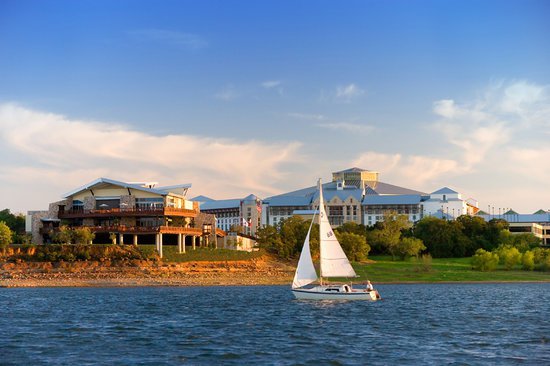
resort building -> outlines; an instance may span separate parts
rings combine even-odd
[[[225,232],[216,229],[214,216],[200,211],[198,203],[187,199],[186,195],[191,183],[157,188],[157,183],[128,183],[105,178],[99,178],[64,195],[63,200],[50,204],[48,211],[30,211],[28,217],[28,226],[33,236],[33,242],[39,244],[52,242],[53,236],[61,224],[71,228],[88,227],[95,235],[94,243],[143,244],[156,244],[158,250],[162,253],[162,244],[178,245],[179,252],[185,252],[186,246],[195,247],[199,245],[217,244],[216,237],[225,237]]]
[[[493,219],[502,219],[508,222],[509,226],[509,230],[512,234],[531,233],[541,239],[542,246],[550,246],[550,211],[547,212],[543,211],[538,211],[541,213],[529,214],[518,214],[512,211],[508,211],[507,213],[492,215],[486,213],[478,214],[478,216],[483,218],[484,220],[489,221]]]
[[[201,212],[212,214],[216,216],[216,227],[226,232],[233,231],[241,231],[244,235],[255,236],[257,229],[261,226],[262,208],[262,201],[256,196],[251,194],[244,198],[238,199],[214,200],[208,197],[200,196],[193,198],[194,201],[199,203]]]
[[[325,198],[326,210],[332,225],[337,226],[347,222],[353,222],[370,226],[383,219],[385,213],[390,212],[407,215],[410,222],[415,222],[427,215],[444,217],[451,220],[462,214],[475,214],[477,210],[477,203],[473,200],[464,200],[459,193],[448,188],[443,188],[430,194],[415,190],[386,183],[379,180],[379,173],[357,168],[349,169],[332,173],[332,181],[327,183],[323,184],[323,194]],[[318,202],[318,194],[315,186],[267,198],[263,202],[265,214],[263,224],[276,225],[282,220],[309,210],[315,209]]]

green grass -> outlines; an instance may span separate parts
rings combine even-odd
[[[186,253],[179,254],[176,246],[169,246],[165,245],[163,248],[163,262],[177,262],[200,261],[227,261],[248,260],[257,258],[263,255],[262,251],[254,252],[248,252],[225,249],[196,248],[194,251],[190,246],[186,247]],[[138,245],[141,247],[155,249],[155,245]]]
[[[366,264],[354,263],[354,268],[359,277],[359,282],[368,279],[375,282],[458,282],[525,281],[550,281],[550,272],[525,271],[518,269],[508,271],[500,268],[492,272],[483,272],[472,270],[470,262],[471,258],[433,258],[430,271],[422,270],[421,263],[414,258],[403,261],[393,261],[391,257],[387,256],[374,256],[369,258],[373,263]]]

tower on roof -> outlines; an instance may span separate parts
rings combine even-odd
[[[379,177],[379,173],[375,171],[371,171],[358,168],[352,168],[332,173],[333,177],[331,181],[339,183],[339,182],[344,186],[354,186],[358,188],[364,188],[365,186],[369,186],[374,187],[378,181]]]

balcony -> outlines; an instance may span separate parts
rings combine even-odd
[[[154,217],[163,216],[167,216],[196,217],[199,211],[195,209],[186,209],[170,207],[153,207],[151,208],[122,208],[100,209],[85,210],[79,209],[75,210],[61,211],[57,214],[60,219],[87,218],[125,217],[145,217],[150,216]]]
[[[97,233],[110,233],[135,234],[155,234],[159,233],[166,234],[181,234],[193,236],[201,236],[203,233],[202,229],[198,228],[183,227],[171,226],[137,226],[115,225],[110,226],[87,226],[92,232]]]

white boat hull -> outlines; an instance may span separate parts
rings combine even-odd
[[[344,286],[319,286],[309,289],[305,288],[291,289],[296,299],[303,300],[352,300],[375,301],[379,300],[380,297],[377,291],[354,290],[350,288],[344,289]]]

